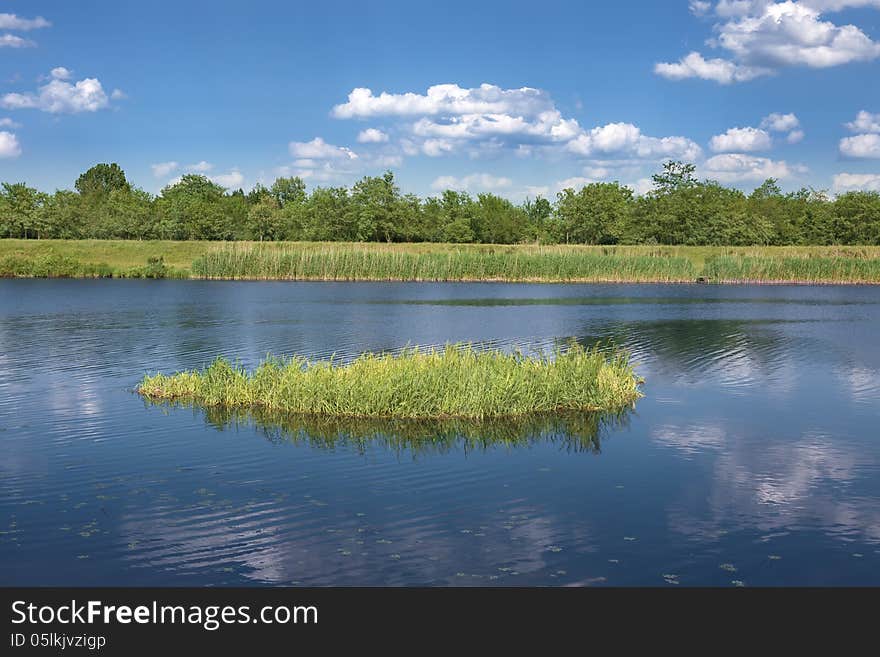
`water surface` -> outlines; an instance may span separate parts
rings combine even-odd
[[[0,584],[53,585],[747,585],[880,585],[880,288],[848,286],[571,285],[0,280]],[[291,425],[149,405],[132,392],[143,372],[201,367],[220,354],[252,366],[268,353],[350,357],[360,352],[465,341],[496,346],[546,348],[570,339],[619,343],[630,349],[647,384],[635,412],[614,422],[464,429],[441,427]]]

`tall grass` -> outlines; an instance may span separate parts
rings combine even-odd
[[[445,252],[432,252],[331,247],[319,250],[296,247],[238,247],[232,246],[211,251],[193,261],[192,275],[209,279],[340,280],[460,281],[633,282],[676,282],[693,281],[698,275],[696,268],[688,259],[680,257],[655,257],[648,255],[607,255],[597,252],[549,250],[545,253],[522,252],[514,249],[504,249],[499,252],[449,249]]]
[[[783,257],[785,258],[717,256],[707,260],[704,274],[708,280],[715,282],[820,283],[858,283],[873,284],[880,283],[880,258],[830,257],[826,258],[810,257]]]
[[[587,349],[573,342],[567,349],[557,348],[552,354],[529,356],[519,352],[507,353],[497,350],[480,351],[468,345],[448,345],[442,349],[410,347],[397,354],[365,354],[346,364],[293,357],[288,359],[268,358],[250,373],[219,358],[203,371],[187,371],[171,375],[146,375],[137,390],[148,399],[192,402],[205,407],[259,408],[291,414],[343,417],[423,419],[461,418],[478,419],[525,416],[530,414],[570,411],[609,411],[631,406],[640,395],[638,379],[625,353]]]

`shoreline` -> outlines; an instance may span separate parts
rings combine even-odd
[[[2,275],[0,281],[24,280],[117,281],[134,281],[139,280],[200,282],[299,283],[416,283],[423,284],[462,283],[471,284],[484,283],[488,284],[573,285],[660,285],[739,286],[745,285],[774,286],[880,286],[880,280],[866,281],[837,280],[825,279],[820,280],[754,279],[691,280],[687,279],[666,280],[633,278],[629,279],[555,279],[533,278],[467,278],[445,279],[419,278],[373,278],[311,277],[301,278],[279,277],[275,278],[261,277],[231,276],[227,277],[215,276],[210,277],[198,276],[141,277],[133,276],[87,276],[52,275],[44,276],[24,275],[10,276]]]

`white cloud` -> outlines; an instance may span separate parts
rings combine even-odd
[[[371,160],[371,164],[377,167],[384,168],[389,168],[398,167],[402,164],[403,160],[402,156],[393,154],[388,155],[379,155]]]
[[[190,164],[185,167],[187,171],[201,173],[205,173],[210,171],[214,168],[213,164],[203,160],[194,164]]]
[[[128,98],[127,94],[120,89],[114,88],[111,94],[110,98],[113,100],[124,100]]]
[[[22,126],[9,117],[0,119],[0,127],[4,127],[17,128]]]
[[[764,130],[751,127],[739,128],[735,127],[727,130],[724,134],[713,136],[710,142],[710,149],[715,152],[751,152],[771,149],[772,142],[769,134]]]
[[[863,110],[858,113],[855,120],[844,125],[853,132],[868,133],[880,133],[880,113],[874,114]]]
[[[18,140],[15,134],[7,131],[0,131],[0,158],[14,158],[19,156],[22,151]]]
[[[554,186],[557,191],[561,191],[567,189],[579,190],[585,186],[598,182],[598,181],[589,177],[579,176],[575,176],[563,180],[557,181]]]
[[[636,195],[642,196],[653,190],[655,186],[654,181],[650,178],[642,178],[626,186],[630,187]]]
[[[358,158],[358,155],[348,148],[333,145],[326,143],[321,137],[317,137],[310,142],[301,142],[291,141],[289,144],[289,151],[292,156],[296,158],[305,158],[319,160],[353,160]]]
[[[577,120],[564,118],[546,91],[527,87],[506,90],[489,83],[467,89],[452,83],[430,86],[424,94],[410,92],[399,94],[385,92],[375,95],[370,89],[356,88],[348,95],[348,102],[335,106],[332,113],[337,118],[351,118],[392,117],[404,122],[403,128],[410,134],[400,142],[406,155],[421,153],[434,157],[468,149],[472,157],[488,153],[493,154],[507,146],[518,149],[523,146],[564,143],[582,132]]]
[[[818,10],[837,11],[849,8],[860,8],[869,7],[880,8],[880,0],[803,0],[803,4]]]
[[[169,161],[167,162],[152,164],[151,167],[154,177],[159,178],[164,178],[179,168],[179,163],[175,161]]]
[[[379,116],[417,116],[485,114],[506,114],[522,116],[533,116],[543,111],[554,109],[553,103],[545,92],[535,88],[502,89],[494,85],[484,84],[476,88],[462,88],[455,84],[441,84],[429,87],[425,95],[413,93],[393,94],[383,92],[377,96],[369,88],[356,88],[348,95],[348,102],[334,106],[332,113],[336,118],[365,118]]]
[[[794,130],[787,135],[786,139],[787,143],[791,144],[795,144],[799,143],[804,139],[805,135],[804,131],[800,130]]]
[[[839,145],[840,153],[846,157],[857,158],[880,158],[880,134],[862,134],[851,137],[848,137],[841,140]]]
[[[487,173],[475,173],[462,178],[458,178],[453,176],[441,176],[435,179],[431,184],[431,188],[438,191],[449,189],[465,191],[477,190],[488,191],[511,187],[512,182],[509,178],[503,177],[497,177]]]
[[[583,132],[576,138],[568,142],[566,147],[570,152],[587,157],[611,154],[643,160],[652,160],[668,158],[694,160],[700,157],[701,149],[695,142],[684,137],[672,137],[656,138],[643,135],[637,126],[627,123],[612,123],[604,126],[595,127],[588,132]]]
[[[422,146],[422,152],[429,157],[436,157],[450,153],[454,150],[454,145],[451,141],[443,139],[427,139]]]
[[[357,137],[357,141],[360,143],[383,143],[389,141],[389,136],[380,130],[375,128],[369,128],[360,132]]]
[[[761,128],[775,132],[787,132],[795,129],[800,126],[800,122],[797,116],[792,113],[785,114],[777,113],[773,113],[763,118],[761,124]]]
[[[425,93],[374,93],[368,88],[356,88],[348,96],[347,102],[334,106],[332,113],[336,118],[353,119],[388,117],[398,120],[404,135],[397,144],[403,155],[437,157],[465,153],[472,158],[499,157],[506,151],[525,159],[550,154],[589,157],[603,156],[609,159],[633,159],[641,162],[669,158],[692,160],[701,157],[701,148],[692,140],[679,136],[657,137],[643,135],[637,126],[627,123],[613,123],[585,130],[576,119],[564,117],[546,91],[528,87],[506,89],[490,84],[465,89],[455,83],[430,86]],[[364,138],[372,128],[360,133]]]
[[[747,81],[763,75],[769,75],[772,71],[768,68],[743,66],[722,58],[705,59],[699,52],[691,52],[677,62],[671,63],[656,63],[654,69],[655,73],[663,77],[676,81],[691,78],[695,78],[714,81],[723,84]]]
[[[65,80],[69,80],[72,76],[72,72],[68,69],[64,67],[55,67],[50,72],[50,77],[54,79]]]
[[[530,198],[534,199],[538,197],[547,198],[550,192],[550,187],[545,185],[541,186],[527,186],[524,188],[526,196]]]
[[[109,106],[109,100],[99,80],[94,78],[88,78],[72,83],[66,80],[70,72],[62,66],[52,70],[52,80],[37,89],[37,93],[6,93],[0,100],[0,105],[9,109],[20,109],[31,108],[55,114],[66,113],[94,112]]]
[[[775,161],[767,158],[735,153],[712,156],[700,168],[701,173],[708,178],[724,183],[731,183],[749,181],[762,181],[768,178],[784,179],[792,176],[794,170],[784,161]],[[799,166],[796,171],[802,171]]]
[[[0,29],[7,29],[19,31],[29,31],[33,29],[45,28],[51,26],[50,22],[40,16],[33,19],[21,18],[15,14],[5,13],[0,13]]]
[[[689,5],[689,9],[691,13],[697,16],[703,16],[709,13],[712,7],[711,3],[703,0],[690,0]]]
[[[37,44],[31,40],[25,39],[16,35],[8,34],[0,35],[0,47],[19,48],[33,47]]]
[[[712,47],[727,51],[732,59],[705,60],[700,53],[692,52],[677,63],[655,65],[655,72],[671,79],[702,78],[725,84],[749,80],[786,66],[830,67],[861,61],[871,61],[880,56],[880,46],[855,25],[838,25],[822,18],[822,12],[851,7],[880,6],[876,0],[812,0],[773,2],[766,0],[722,0],[715,7],[716,14],[725,19],[713,28],[717,35],[706,43]]]
[[[228,189],[241,187],[244,181],[244,178],[240,171],[233,169],[229,173],[212,176],[209,177],[211,181],[219,185]]]
[[[849,191],[871,191],[880,192],[880,173],[876,174],[862,174],[842,173],[834,176],[833,181],[833,188],[836,193],[841,193]]]

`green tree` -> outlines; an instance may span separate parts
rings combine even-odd
[[[182,177],[180,181],[163,189],[157,203],[158,209],[159,229],[163,238],[215,240],[232,239],[234,232],[234,225],[224,203],[224,188],[201,175],[187,174]]]
[[[285,224],[281,209],[273,196],[267,195],[249,209],[247,223],[250,233],[261,242],[265,240],[277,240],[281,238],[284,232]]]
[[[559,193],[557,197],[556,211],[566,242],[589,244],[613,244],[618,242],[631,215],[633,195],[632,189],[613,183],[594,183],[584,186],[578,193],[570,188]]]
[[[97,195],[106,197],[113,191],[131,190],[124,172],[118,164],[114,163],[109,164],[101,163],[92,167],[79,176],[75,184],[75,189],[83,196],[90,196]]]
[[[46,195],[22,183],[3,183],[0,192],[0,234],[6,237],[21,238],[28,239],[45,237],[46,225],[44,212],[42,211]]]

